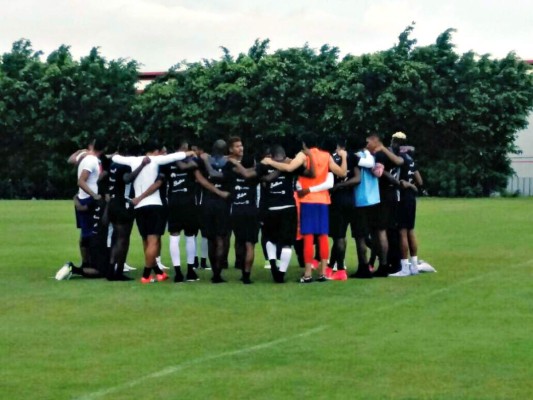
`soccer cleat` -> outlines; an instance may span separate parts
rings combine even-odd
[[[313,278],[312,277],[308,277],[302,276],[299,281],[301,283],[311,283],[313,282]]]
[[[137,269],[137,268],[131,266],[126,263],[124,263],[124,267],[123,271],[126,272],[133,271]]]
[[[332,279],[331,278],[336,271],[330,267],[328,266],[326,269],[325,273],[325,277],[328,279]]]
[[[240,280],[242,280],[243,284],[253,284],[253,281],[251,281],[250,277],[244,277]]]
[[[194,270],[189,270],[186,275],[186,281],[189,282],[199,281],[199,279],[197,275]]]
[[[401,270],[397,272],[392,274],[389,274],[388,277],[406,277],[411,275],[409,271],[407,271]]]
[[[156,280],[150,276],[151,277],[145,278],[146,277],[141,277],[140,281],[143,285],[144,284],[154,283]]]
[[[215,276],[211,278],[211,281],[213,284],[226,283],[226,279],[225,281],[221,276]]]
[[[156,274],[156,278],[158,282],[161,282],[166,280],[170,278],[169,277],[164,271],[162,274]]]
[[[370,266],[362,266],[360,265],[355,273],[351,274],[350,276],[351,278],[362,279],[369,279],[373,278],[373,275],[369,267]]]
[[[342,281],[346,281],[348,278],[346,271],[347,270],[336,270],[330,278],[332,280]]]
[[[72,264],[71,262],[67,262],[59,269],[55,276],[55,279],[59,281],[62,280],[68,280],[71,278],[72,274]]]
[[[321,275],[317,278],[317,282],[325,282],[329,280],[325,275]]]
[[[269,261],[267,259],[265,262],[264,269],[271,269],[271,266]]]

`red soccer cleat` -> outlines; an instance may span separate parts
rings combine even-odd
[[[348,278],[346,271],[347,270],[336,270],[330,278],[332,280],[342,281],[346,281]]]
[[[335,271],[330,267],[327,267],[325,271],[325,275],[327,279],[332,279],[332,276],[337,272]]]
[[[157,274],[156,277],[157,281],[160,282],[164,281],[168,279],[169,279],[168,273],[167,275],[164,271],[162,274]]]

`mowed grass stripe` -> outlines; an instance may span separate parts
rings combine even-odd
[[[263,350],[195,364],[164,377],[155,377],[135,387],[121,389],[102,398],[116,399],[147,398],[348,398],[374,399],[395,398],[480,398],[527,398],[533,390],[529,372],[533,361],[531,333],[533,326],[532,251],[533,201],[529,199],[466,200],[424,200],[419,203],[420,254],[440,271],[436,274],[396,280],[332,282],[302,286],[294,283],[300,272],[293,261],[290,270],[291,282],[283,286],[271,284],[258,249],[254,285],[245,288],[238,280],[239,273],[231,269],[225,273],[231,282],[221,287],[208,284],[209,273],[202,273],[202,281],[191,285],[160,284],[147,287],[134,282],[124,284],[82,280],[59,282],[49,279],[66,259],[78,260],[71,202],[0,202],[0,212],[7,217],[0,220],[2,294],[0,340],[2,398],[70,399],[112,388],[172,366],[294,336],[317,326],[329,326],[326,330]],[[129,262],[137,266],[142,257],[135,228]],[[353,272],[355,259],[351,242],[347,262]],[[163,246],[163,261],[169,259],[166,242]]]

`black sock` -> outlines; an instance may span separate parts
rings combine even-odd
[[[143,271],[143,278],[147,279],[148,278],[150,277],[152,269],[151,268],[145,267]]]
[[[156,275],[164,274],[163,273],[163,272],[156,263],[152,268]]]
[[[269,262],[272,270],[273,269],[277,269],[277,267],[276,260],[269,260]]]
[[[203,268],[205,268],[207,265],[207,259],[205,258],[201,258],[201,262],[200,266]]]
[[[116,264],[114,263],[110,263],[108,267],[106,278],[111,281],[114,280],[117,274],[115,268],[116,268]]]
[[[72,273],[77,275],[81,275],[83,274],[82,267],[80,267],[72,266]]]
[[[197,268],[199,265],[199,261],[197,256],[195,256],[194,261],[194,265],[193,263],[194,268]]]
[[[195,265],[193,264],[187,264],[187,272],[190,273],[194,272]]]

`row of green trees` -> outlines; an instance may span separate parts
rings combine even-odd
[[[248,52],[234,57],[224,47],[221,59],[177,64],[140,94],[134,92],[139,67],[136,62],[121,60],[105,61],[96,48],[79,61],[74,61],[67,47],[62,46],[44,61],[27,40],[16,42],[11,51],[2,56],[0,66],[0,153],[4,180],[0,184],[0,197],[64,197],[73,193],[73,171],[65,163],[66,156],[95,137],[106,136],[115,145],[123,134],[135,136],[141,140],[155,136],[172,146],[181,136],[208,144],[218,138],[237,135],[242,137],[249,152],[258,152],[264,143],[296,143],[299,134],[312,132],[322,139],[345,137],[362,142],[368,133],[377,132],[388,138],[397,130],[406,131],[410,143],[416,146],[417,158],[431,194],[449,196],[481,196],[504,187],[511,172],[509,154],[517,151],[514,142],[516,133],[527,126],[527,116],[533,107],[533,76],[528,73],[530,67],[511,53],[499,61],[473,53],[457,54],[451,40],[452,30],[447,30],[430,46],[417,46],[411,35],[413,27],[409,26],[399,37],[398,43],[390,49],[360,56],[349,55],[340,60],[338,48],[325,45],[317,51],[309,47],[282,49],[268,54],[268,40],[255,42]]]

